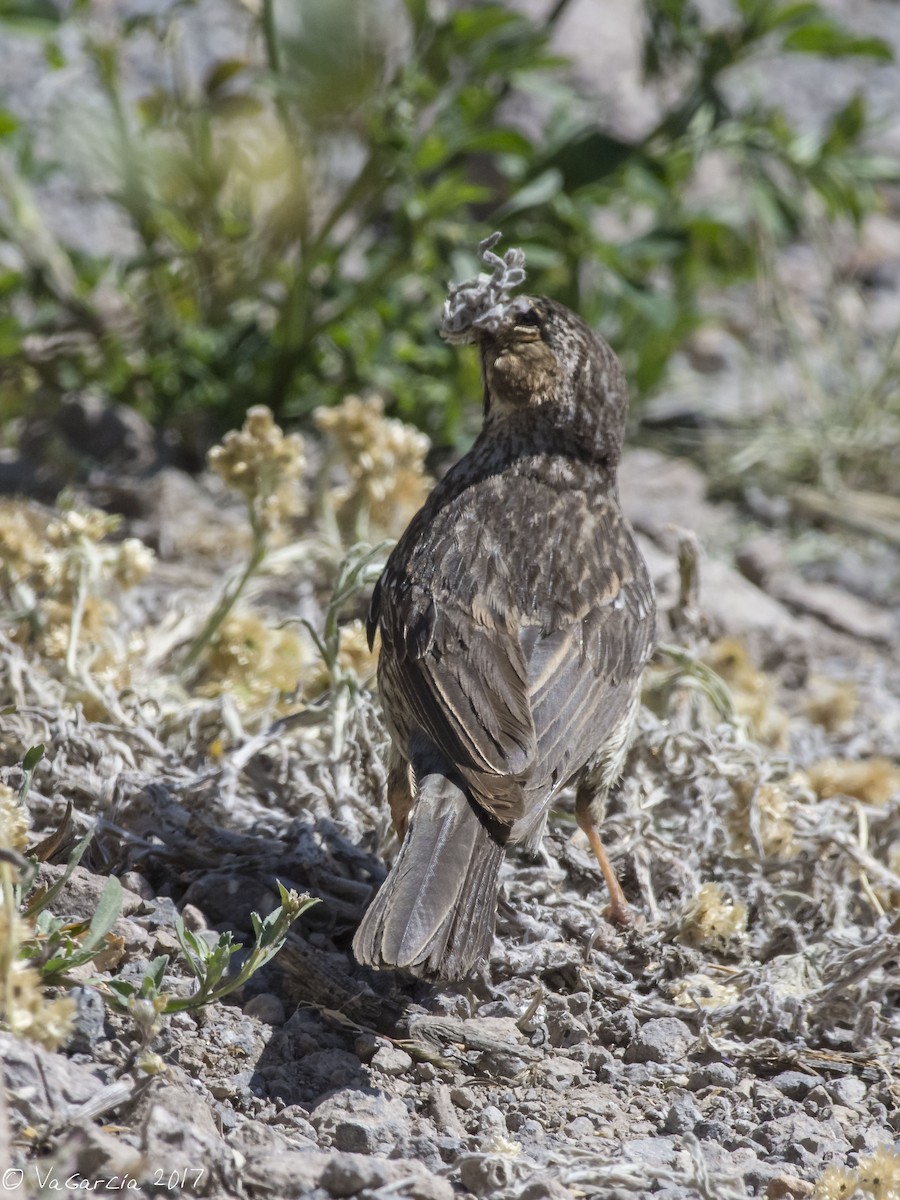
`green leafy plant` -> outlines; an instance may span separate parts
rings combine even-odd
[[[866,151],[868,120],[862,96],[853,97],[818,136],[797,131],[782,111],[764,101],[737,104],[728,87],[729,75],[761,51],[890,59],[885,42],[849,33],[819,5],[778,0],[736,0],[719,24],[702,21],[693,0],[647,0],[644,69],[649,81],[679,77],[677,94],[648,133],[631,141],[614,135],[590,113],[549,42],[568,0],[553,4],[546,22],[534,22],[499,2],[444,11],[427,0],[406,0],[402,7],[338,0],[310,0],[293,8],[264,0],[250,27],[257,49],[246,58],[212,62],[199,84],[187,76],[173,50],[182,10],[130,19],[100,37],[80,35],[92,64],[97,96],[87,121],[74,102],[67,126],[80,163],[94,164],[94,191],[113,203],[131,231],[134,246],[108,262],[72,254],[47,230],[35,189],[54,164],[38,161],[31,132],[9,115],[0,122],[7,153],[0,168],[0,238],[18,248],[18,264],[0,278],[12,315],[0,317],[0,417],[50,410],[68,390],[93,385],[194,436],[198,421],[226,429],[251,404],[267,404],[278,418],[300,417],[352,390],[373,389],[444,444],[466,435],[464,400],[478,395],[475,359],[442,346],[433,327],[447,279],[471,273],[472,227],[499,228],[528,253],[533,285],[573,305],[614,339],[640,392],[655,386],[672,352],[702,317],[702,289],[754,271],[761,239],[795,235],[816,212],[859,219],[875,201],[879,182],[897,177],[897,166]],[[156,38],[172,79],[134,102],[122,82],[122,64],[129,38]],[[533,87],[556,99],[534,141],[506,117],[507,96]],[[711,153],[725,157],[738,183],[728,197],[698,200],[689,186]],[[598,235],[596,217],[603,210],[616,216],[622,233],[612,240]],[[22,4],[46,33],[59,18],[47,5]],[[100,300],[114,288],[119,316],[112,321]],[[79,33],[78,7],[66,21]]]
[[[281,904],[266,917],[251,913],[254,937],[254,944],[241,965],[233,974],[228,975],[232,957],[243,949],[243,944],[234,942],[230,931],[219,935],[213,944],[201,935],[187,929],[181,916],[176,921],[176,934],[185,960],[197,982],[197,988],[187,997],[174,996],[163,991],[163,979],[169,964],[169,956],[163,955],[153,960],[139,985],[115,978],[105,982],[104,989],[111,1002],[135,1016],[139,1024],[153,1024],[158,1016],[198,1008],[227,996],[245,983],[280,950],[294,921],[319,900],[285,888],[278,882]]]

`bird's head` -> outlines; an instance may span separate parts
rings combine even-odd
[[[627,393],[619,363],[609,345],[576,314],[558,302],[543,296],[520,296],[510,303],[502,319],[495,321],[492,328],[475,330],[475,338],[480,348],[485,394],[485,417],[489,421],[528,411],[572,432],[578,439],[601,443],[606,455],[617,459],[624,434]]]

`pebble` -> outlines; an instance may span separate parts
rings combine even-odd
[[[696,1039],[691,1029],[680,1019],[673,1017],[662,1017],[647,1021],[636,1033],[627,1046],[625,1053],[625,1063],[674,1063],[682,1059]]]
[[[278,996],[272,993],[260,993],[247,1001],[242,1010],[244,1015],[255,1018],[271,1026],[280,1026],[285,1023],[286,1017],[284,1005]]]
[[[564,1131],[567,1136],[575,1140],[581,1140],[587,1138],[593,1138],[594,1134],[594,1126],[591,1120],[583,1115],[574,1119],[567,1124]]]
[[[398,1047],[390,1046],[383,1046],[372,1056],[371,1066],[389,1076],[401,1076],[411,1069],[413,1061],[410,1055]]]
[[[69,988],[68,995],[76,1004],[71,1035],[68,1042],[68,1048],[71,1053],[88,1054],[98,1042],[103,1039],[105,1028],[105,1005],[100,993],[94,988],[83,986]]]
[[[780,1092],[793,1099],[804,1099],[821,1081],[819,1077],[798,1071],[786,1071],[774,1077],[771,1082]]]
[[[682,1134],[693,1130],[700,1118],[700,1114],[693,1099],[686,1095],[678,1098],[671,1104],[662,1127],[665,1134]]]
[[[714,1062],[698,1066],[689,1076],[687,1086],[690,1091],[696,1092],[709,1087],[732,1088],[736,1085],[737,1079],[736,1071],[725,1063]]]
[[[723,1121],[709,1120],[701,1120],[694,1126],[693,1133],[700,1141],[710,1141],[724,1145],[734,1140],[732,1130]]]
[[[466,1111],[471,1110],[475,1105],[475,1100],[470,1090],[466,1088],[458,1087],[450,1088],[450,1098],[453,1103],[457,1107]]]
[[[827,1090],[833,1103],[852,1108],[862,1103],[866,1096],[868,1090],[864,1081],[856,1076],[847,1076],[830,1081],[827,1086]]]

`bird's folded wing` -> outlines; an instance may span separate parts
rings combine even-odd
[[[524,626],[519,637],[528,666],[528,699],[535,731],[537,774],[528,782],[539,791],[565,782],[611,737],[632,701],[637,680],[651,650],[653,635],[653,589],[642,568],[633,573],[628,569],[614,594],[608,591],[600,603],[548,633],[537,626]]]
[[[449,603],[437,608],[433,605],[401,624],[389,604],[381,613],[382,636],[393,650],[382,658],[382,671],[393,695],[405,695],[420,727],[427,732],[470,787],[474,799],[501,821],[511,822],[522,815],[523,783],[535,756],[535,737],[527,691],[527,669],[518,640],[503,627],[486,627],[457,605]]]

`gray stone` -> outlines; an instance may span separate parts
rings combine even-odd
[[[319,1187],[324,1170],[332,1160],[329,1154],[316,1151],[289,1151],[279,1150],[249,1157],[242,1168],[241,1177],[244,1188],[259,1192],[264,1195],[277,1196],[282,1200],[302,1200]]]
[[[389,1044],[378,1049],[372,1058],[371,1066],[389,1076],[400,1076],[405,1074],[412,1068],[413,1060],[405,1051]]]
[[[310,1113],[310,1122],[317,1132],[321,1144],[331,1144],[338,1150],[361,1154],[372,1154],[381,1150],[388,1152],[410,1137],[409,1113],[401,1100],[388,1098],[379,1092],[346,1089],[327,1098]]]
[[[696,1039],[690,1028],[680,1019],[673,1017],[663,1017],[650,1020],[639,1029],[626,1048],[624,1060],[628,1063],[672,1063],[682,1059]]]
[[[69,1053],[90,1053],[96,1044],[104,1038],[105,1024],[105,1006],[102,998],[97,990],[83,985],[69,989],[68,996],[75,1001],[76,1007],[72,1032],[67,1047]]]
[[[676,1099],[670,1106],[663,1125],[663,1132],[670,1134],[681,1134],[691,1131],[700,1119],[700,1114],[693,1099],[687,1094]]]
[[[320,1177],[320,1184],[333,1198],[351,1197],[362,1191],[372,1191],[393,1184],[397,1194],[413,1200],[453,1200],[454,1190],[449,1182],[428,1172],[419,1162],[406,1159],[373,1158],[351,1153],[332,1154]]]
[[[285,1023],[285,1008],[279,997],[272,993],[260,993],[249,1000],[243,1007],[244,1015],[255,1018],[270,1026],[279,1026]]]
[[[737,1077],[735,1070],[724,1063],[717,1062],[700,1065],[689,1076],[687,1086],[690,1091],[697,1092],[709,1087],[732,1088],[736,1085]]]
[[[783,1094],[793,1099],[801,1099],[808,1095],[820,1082],[819,1078],[800,1071],[786,1071],[774,1077],[771,1082]]]
[[[868,1090],[865,1082],[857,1076],[846,1076],[829,1082],[826,1087],[833,1102],[851,1108],[858,1106],[864,1101]]]

